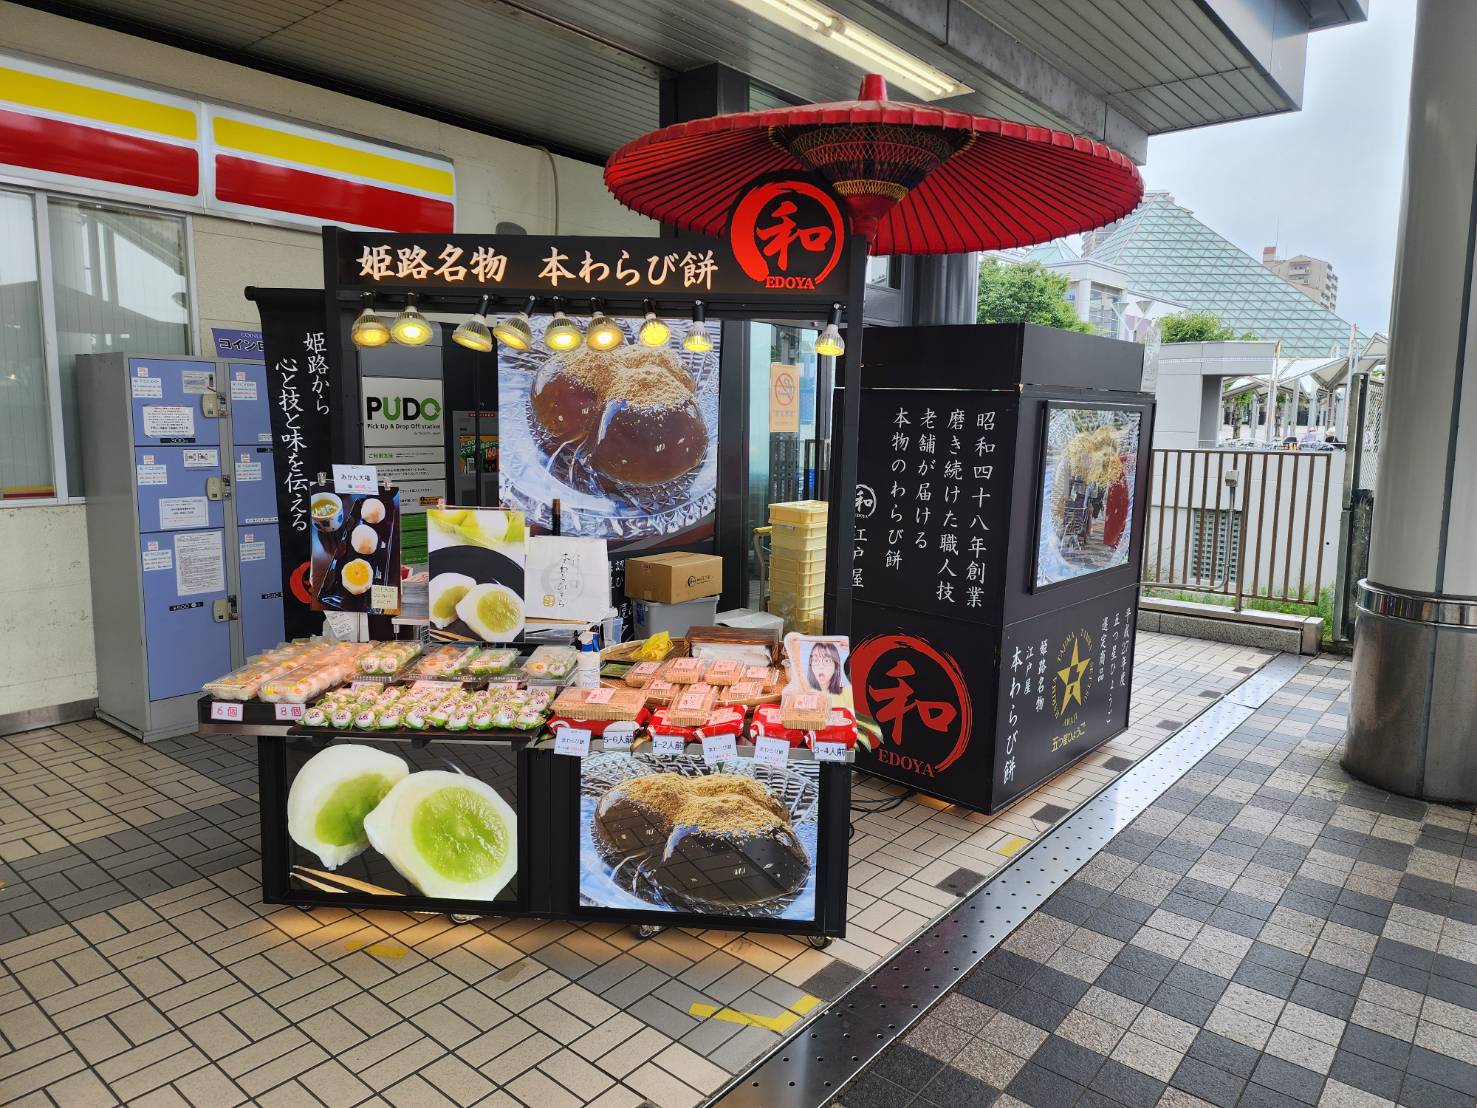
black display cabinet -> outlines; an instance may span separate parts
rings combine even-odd
[[[1141,390],[1143,348],[1135,344],[1024,324],[869,328],[865,336],[852,571],[852,679],[859,710],[878,721],[882,738],[875,751],[858,751],[858,767],[980,811],[996,811],[1127,727],[1154,401]],[[844,385],[853,388],[853,366],[845,366]]]

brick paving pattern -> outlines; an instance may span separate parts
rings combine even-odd
[[[1472,811],[1412,801],[1362,785],[1338,768],[1347,712],[1348,662],[1324,658],[1312,662],[1097,855],[837,1099],[847,1108],[902,1108],[906,1106],[1167,1108],[1380,1108],[1471,1108],[1477,1100],[1477,828]]]
[[[645,943],[616,925],[496,919],[458,925],[446,917],[263,905],[258,896],[255,742],[194,736],[144,746],[95,720],[0,739],[0,1104],[268,1104],[458,1104],[683,1108],[701,1103],[858,979],[1212,701],[1267,661],[1267,652],[1144,633],[1139,636],[1130,730],[1008,809],[990,818],[857,778],[848,936],[823,952],[787,936],[670,930]],[[753,1014],[751,1024],[694,1015],[695,1004]]]

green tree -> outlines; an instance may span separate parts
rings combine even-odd
[[[1092,327],[1077,318],[1075,307],[1064,297],[1070,285],[1068,278],[1049,271],[1038,262],[1019,264],[987,264],[981,267],[978,298],[977,323],[1008,323],[1029,322],[1071,331],[1090,332]]]
[[[1161,338],[1164,343],[1179,343],[1236,340],[1256,340],[1258,336],[1249,331],[1238,334],[1213,313],[1206,311],[1189,311],[1163,318],[1159,321]]]

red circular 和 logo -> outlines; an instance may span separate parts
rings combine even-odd
[[[860,707],[881,726],[882,742],[876,753],[880,762],[929,777],[944,772],[963,755],[972,733],[972,702],[962,672],[953,657],[937,649],[924,638],[908,635],[877,635],[864,640],[851,655],[853,686],[860,699]]]
[[[837,200],[822,187],[802,179],[785,178],[763,182],[750,189],[733,209],[728,230],[731,250],[747,277],[769,289],[815,289],[835,268],[840,259],[845,239],[845,220]]]

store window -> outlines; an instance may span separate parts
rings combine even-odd
[[[47,374],[40,292],[34,199],[28,194],[0,190],[0,504],[54,495]]]
[[[0,505],[84,496],[75,358],[81,354],[121,351],[142,354],[189,354],[195,349],[189,297],[188,228],[185,218],[43,193],[0,189]]]
[[[77,401],[76,357],[81,354],[121,351],[137,354],[189,354],[192,350],[186,248],[186,227],[181,218],[52,197],[48,201],[52,276],[69,494],[84,495]]]

